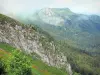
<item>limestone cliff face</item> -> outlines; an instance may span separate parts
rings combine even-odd
[[[1,20],[0,18],[0,42],[8,43],[9,44],[28,53],[31,53],[32,55],[33,52],[40,56],[41,60],[42,60],[46,63],[51,66],[54,66],[59,68],[63,67],[66,68],[66,69],[69,73],[69,75],[72,75],[71,67],[69,63],[68,64],[67,59],[62,52],[60,52],[57,50],[56,49],[54,42],[54,41],[48,39],[45,34],[40,33],[33,28],[35,27],[22,25],[21,24],[11,19],[9,20],[4,19],[6,18],[2,18],[5,20]]]

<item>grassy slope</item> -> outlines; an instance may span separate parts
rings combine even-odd
[[[34,59],[32,62],[33,66],[32,64],[32,69],[33,75],[66,75],[66,72],[63,71],[54,67],[49,66],[44,63],[40,60]],[[5,55],[11,53],[12,55],[12,50],[15,50],[15,48],[10,46],[9,45],[4,43],[0,43],[0,55],[1,57],[5,57]],[[31,61],[32,57],[28,56],[27,56]]]

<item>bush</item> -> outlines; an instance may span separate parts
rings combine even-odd
[[[0,75],[6,75],[5,66],[3,62],[2,62],[0,58]]]
[[[8,59],[3,61],[6,66],[6,69],[7,75],[32,75],[31,68],[31,60],[27,57],[28,56],[24,54],[19,51],[13,51],[12,53],[8,58]]]

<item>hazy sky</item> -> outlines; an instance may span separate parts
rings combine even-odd
[[[100,0],[0,0],[0,12],[7,12],[5,13],[9,12],[16,13],[25,12],[29,12],[33,11],[47,7],[56,8],[70,8],[72,11],[80,13],[95,14],[100,14]]]

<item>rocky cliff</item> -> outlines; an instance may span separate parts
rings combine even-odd
[[[57,50],[53,39],[50,39],[50,36],[46,36],[48,35],[46,34],[41,30],[42,31],[38,31],[38,29],[32,26],[28,25],[29,26],[25,25],[24,25],[10,18],[0,14],[0,42],[8,43],[9,44],[19,49],[21,49],[26,52],[31,54],[34,53],[35,53],[40,56],[41,60],[42,60],[46,63],[51,66],[54,66],[58,68],[65,68],[68,73],[69,71],[69,75],[72,75],[71,67],[69,63],[67,61],[67,57],[63,55],[65,54],[62,53],[58,51],[60,50]]]

